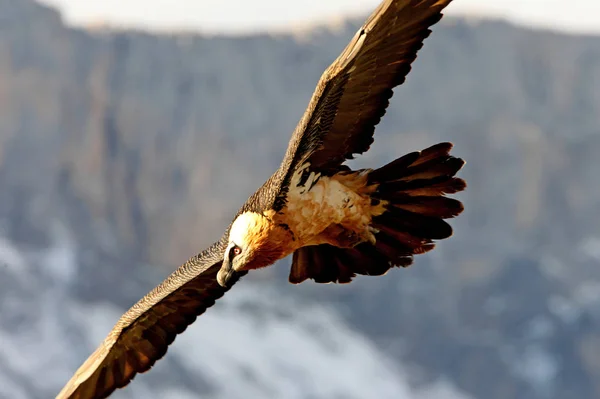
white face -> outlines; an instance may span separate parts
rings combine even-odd
[[[252,212],[246,212],[236,218],[230,230],[228,246],[224,256],[225,256],[224,262],[229,262],[231,267],[237,271],[242,270],[251,260],[254,254],[260,247],[268,236],[269,221],[262,215]]]
[[[236,218],[231,228],[229,235],[229,243],[234,243],[241,247],[247,247],[252,240],[251,238],[253,231],[259,230],[259,221],[262,216],[255,213],[246,212]]]

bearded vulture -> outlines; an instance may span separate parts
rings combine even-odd
[[[292,254],[289,282],[296,284],[311,279],[319,283],[348,283],[357,275],[380,276],[393,267],[408,267],[413,261],[413,256],[432,250],[435,241],[451,237],[452,229],[444,219],[455,217],[464,210],[461,201],[444,196],[466,189],[465,181],[455,176],[464,164],[464,160],[449,155],[452,143],[440,143],[423,150],[407,154],[378,169],[351,170],[344,162],[368,150],[373,141],[375,127],[386,112],[394,87],[403,83],[419,50],[451,0],[384,0],[370,16],[340,55],[323,73],[305,112],[293,133],[280,167],[243,205],[220,240],[189,260],[124,314],[98,348],[76,372],[56,398],[79,399],[105,398],[118,388],[126,386],[136,374],[146,372],[163,356],[174,339],[229,290],[249,270],[266,267]]]

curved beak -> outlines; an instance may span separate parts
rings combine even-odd
[[[217,275],[217,281],[222,287],[227,288],[228,288],[228,283],[232,277],[236,274],[236,271],[232,268],[231,264],[228,259],[225,259]]]

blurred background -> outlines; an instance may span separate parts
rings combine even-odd
[[[289,258],[271,268],[250,274],[174,342],[165,358],[113,398],[465,399],[518,399],[600,398],[600,5],[595,1],[494,1],[456,0],[423,48],[406,83],[398,88],[370,151],[350,166],[377,167],[407,152],[443,141],[455,142],[455,154],[468,160],[461,174],[469,188],[459,196],[467,210],[452,223],[456,233],[406,270],[393,270],[384,277],[359,277],[350,285],[288,284]],[[43,4],[30,0],[0,0],[0,399],[51,399],[97,346],[124,311],[190,257],[218,239],[240,205],[278,167],[291,134],[323,71],[340,53],[378,0],[322,2],[167,0],[48,0]]]

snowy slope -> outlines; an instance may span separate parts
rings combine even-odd
[[[300,305],[274,291],[249,283],[242,282],[175,341],[168,353],[149,373],[138,376],[130,386],[113,394],[115,398],[143,397],[148,398],[195,398],[198,394],[205,398],[320,398],[467,399],[445,382],[419,389],[409,386],[405,373],[376,349],[369,339],[350,329],[334,311],[328,307]],[[64,234],[56,234],[61,238],[53,248],[43,251],[17,249],[9,240],[0,239],[0,254],[2,291],[0,295],[0,397],[18,399],[48,398],[57,392],[84,359],[104,337],[124,310],[110,303],[84,304],[68,295],[77,264],[71,244]]]

